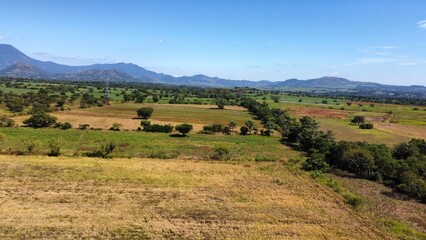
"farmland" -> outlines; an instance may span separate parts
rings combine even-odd
[[[42,238],[46,239],[97,238],[132,239],[184,238],[188,239],[211,238],[231,238],[236,239],[259,238],[306,238],[313,239],[334,238],[367,239],[391,239],[392,235],[387,234],[384,228],[353,210],[334,192],[302,175],[294,175],[280,164],[266,163],[231,164],[227,163],[174,160],[142,159],[141,158],[104,160],[62,157],[58,158],[1,156],[0,160],[1,170],[0,192],[1,206],[0,235],[4,238]]]
[[[273,124],[270,130],[267,122],[276,117],[270,112],[274,107],[286,111],[277,113],[297,119],[308,116],[319,123],[317,130],[332,131],[337,141],[365,141],[372,144],[385,144],[390,147],[414,138],[425,139],[425,107],[393,104],[372,106],[366,102],[347,105],[347,99],[329,99],[324,105],[322,97],[298,97],[286,94],[279,95],[286,101],[274,101],[270,92],[251,89],[204,89],[180,87],[116,85],[111,88],[111,98],[107,100],[101,83],[85,86],[80,83],[66,84],[39,82],[18,82],[14,85],[2,85],[4,100],[0,106],[1,112],[14,121],[13,126],[0,128],[0,195],[1,205],[0,238],[22,238],[66,239],[83,238],[139,239],[180,238],[189,239],[212,238],[245,239],[249,238],[356,239],[422,239],[426,230],[424,220],[425,204],[380,183],[343,174],[343,170],[327,171],[302,171],[315,151],[307,151],[290,141],[284,130]],[[191,124],[194,128],[185,136],[176,130],[168,133],[144,131],[141,121],[149,121],[153,124],[176,126],[183,123]],[[28,127],[24,121],[40,113],[55,117],[57,122],[70,124],[70,128],[63,129],[54,125],[38,128]],[[375,123],[373,129],[365,130],[350,122],[353,116],[363,115],[367,122]],[[234,120],[236,125],[229,131],[207,132],[204,127],[213,124],[224,127]],[[137,110],[144,107],[154,110],[147,120],[137,117]],[[261,110],[256,111],[242,104],[248,99]],[[53,142],[58,146],[59,156],[51,157]],[[24,103],[19,111],[13,109],[22,97]],[[113,146],[111,152],[99,155],[107,146]],[[227,102],[222,110],[217,103],[221,100]]]

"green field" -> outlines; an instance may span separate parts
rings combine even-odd
[[[220,135],[213,135],[191,134],[187,138],[177,137],[172,137],[167,134],[161,133],[151,133],[126,131],[122,132],[109,131],[77,130],[38,129],[22,128],[0,128],[0,134],[4,137],[4,141],[0,143],[1,148],[4,153],[18,151],[25,151],[24,139],[27,139],[36,136],[41,145],[35,150],[42,154],[46,154],[49,150],[48,144],[51,139],[63,139],[63,144],[62,151],[64,155],[71,156],[78,156],[85,152],[92,151],[98,149],[101,145],[111,141],[118,146],[112,156],[119,157],[146,157],[161,152],[167,155],[173,155],[178,154],[179,158],[192,159],[209,159],[215,147],[227,147],[230,151],[230,156],[235,160],[253,160],[257,157],[263,157],[273,160],[284,160],[301,157],[299,153],[280,143],[280,138],[274,137],[230,135],[232,136]]]

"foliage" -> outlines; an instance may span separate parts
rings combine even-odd
[[[152,107],[142,107],[137,110],[137,113],[138,117],[145,119],[146,119],[150,118],[154,110]]]
[[[49,145],[50,151],[48,154],[48,156],[50,156],[55,157],[60,155],[61,154],[60,151],[63,144],[63,140],[60,138],[54,138],[49,141]]]
[[[357,115],[359,116],[355,116],[351,121],[351,123],[353,123],[359,125],[364,123],[365,121],[365,117],[363,116]]]
[[[40,146],[40,142],[35,138],[33,137],[28,138],[22,139],[22,141],[24,144],[28,152],[29,153],[31,154],[34,150],[35,149],[39,146]]]
[[[183,124],[176,125],[175,127],[176,131],[180,132],[183,136],[187,136],[185,135],[190,132],[193,128],[194,127],[190,124],[183,123]]]
[[[72,124],[68,122],[63,123],[59,122],[57,123],[56,124],[55,122],[54,127],[62,130],[67,130],[72,128]]]
[[[359,128],[362,129],[373,129],[374,127],[373,123],[361,123],[360,125],[359,123]]]
[[[229,154],[230,152],[227,148],[223,147],[216,147],[214,150],[213,154],[210,157],[210,159],[215,160],[224,160],[229,158]]]
[[[120,131],[120,130],[123,125],[120,123],[113,123],[112,127],[108,130],[116,131]]]
[[[56,123],[57,118],[46,113],[34,113],[30,118],[23,121],[24,124],[30,127],[37,128],[49,127]]]
[[[174,128],[172,125],[168,124],[164,125],[156,124],[151,124],[151,122],[149,121],[143,120],[142,122],[141,120],[141,125],[143,128],[142,130],[145,132],[157,132],[166,133],[170,133],[172,132]]]
[[[15,125],[15,121],[7,116],[8,115],[1,115],[0,118],[0,127],[13,127]]]
[[[89,157],[109,158],[110,158],[110,154],[113,152],[116,147],[116,144],[112,142],[108,142],[108,143],[101,145],[97,150],[90,152],[86,153],[85,155]]]

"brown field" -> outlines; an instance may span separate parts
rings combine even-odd
[[[236,120],[239,126],[243,125],[245,120],[250,120],[254,121],[251,116],[245,108],[237,106],[228,106],[223,110],[219,110],[216,105],[191,105],[169,104],[142,104],[126,103],[122,104],[119,103],[108,106],[100,107],[95,107],[84,109],[75,108],[70,111],[55,112],[51,113],[61,122],[70,122],[75,128],[80,124],[90,124],[91,127],[96,128],[107,129],[111,127],[113,123],[120,123],[123,125],[122,129],[137,129],[140,125],[141,119],[137,119],[136,110],[144,106],[150,106],[154,108],[154,112],[151,118],[149,119],[152,123],[177,125],[183,123],[191,123],[196,131],[202,130],[202,126],[213,123],[219,123],[226,124],[231,120]],[[20,125],[22,125],[22,121],[28,118],[28,116],[20,116],[13,119]],[[256,120],[258,126],[262,126]]]
[[[313,181],[310,177],[288,171],[281,163],[252,163],[238,164],[173,160],[139,159],[115,159],[105,160],[63,157],[59,158],[17,156],[0,156],[0,215],[0,237],[19,239],[93,239],[105,238],[110,239],[393,239],[381,227],[364,215],[359,213],[346,204],[341,197],[328,188]]]

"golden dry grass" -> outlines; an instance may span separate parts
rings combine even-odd
[[[252,117],[245,108],[237,106],[226,106],[224,110],[217,109],[217,105],[163,104],[146,104],[124,103],[115,103],[108,106],[83,109],[76,108],[70,111],[55,112],[51,113],[61,122],[70,122],[75,128],[80,124],[89,124],[94,128],[109,129],[113,123],[122,123],[122,129],[130,130],[140,128],[141,119],[137,119],[136,110],[141,107],[149,106],[154,108],[154,112],[151,118],[149,119],[152,123],[177,125],[183,123],[189,123],[193,125],[195,131],[200,131],[204,125],[215,123],[227,124],[231,120],[237,121],[238,125],[242,126],[246,120],[251,120],[257,123],[258,126],[262,126],[259,122],[252,119]],[[23,125],[23,121],[30,116],[19,116],[13,118],[18,125]]]
[[[0,234],[0,238],[43,239],[79,239],[83,238],[98,239],[392,239],[389,235],[383,232],[374,222],[355,211],[343,202],[342,198],[327,188],[313,181],[305,175],[291,173],[280,163],[255,163],[237,164],[210,162],[198,162],[178,160],[134,159],[117,159],[105,160],[82,158],[65,158],[0,156]]]

